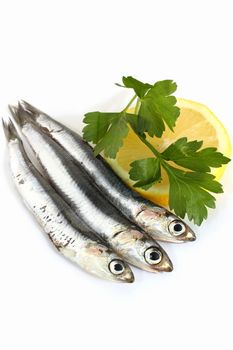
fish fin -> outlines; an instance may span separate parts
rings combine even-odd
[[[14,118],[16,121],[17,117],[17,107],[12,105],[8,105],[8,108],[11,114]]]
[[[9,121],[7,122],[2,119],[2,124],[3,128],[6,138],[8,141],[11,140],[18,139],[16,138],[20,139],[17,131],[14,125],[11,120],[7,120]]]
[[[22,99],[19,103],[23,109],[27,111],[32,113],[35,116],[39,116],[41,114],[45,114],[45,113],[35,107],[27,102],[23,100]]]
[[[19,124],[20,124],[20,120],[19,119],[17,107],[12,105],[8,105],[8,108],[11,114],[11,116],[16,123]]]
[[[23,108],[19,102],[18,107],[12,106],[8,106],[11,113],[11,115],[13,119],[16,123],[18,125],[21,127],[27,123],[30,122],[30,123],[35,121],[31,113],[23,109]]]

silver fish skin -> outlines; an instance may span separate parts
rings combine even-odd
[[[89,227],[92,230],[102,237],[110,246],[110,247],[126,261],[140,268],[151,272],[164,271],[172,271],[173,267],[171,261],[162,247],[139,228],[130,222],[113,206],[91,182],[87,174],[74,163],[72,159],[65,150],[47,135],[41,132],[38,127],[34,124],[29,113],[19,108],[14,116],[16,121],[21,128],[22,133],[27,140],[50,181],[55,189]]]
[[[134,277],[130,267],[93,233],[89,229],[85,224],[81,222],[71,209],[57,194],[53,189],[34,167],[25,153],[22,143],[19,139],[13,124],[9,124],[3,123],[4,129],[8,143],[11,170],[15,184],[26,205],[33,214],[54,245],[62,255],[78,265],[86,271],[100,278],[113,281],[126,282],[130,283],[134,281]]]
[[[178,243],[196,240],[195,234],[187,224],[175,215],[163,207],[156,205],[150,201],[145,199],[125,185],[101,156],[95,157],[93,153],[93,149],[76,133],[26,102],[22,101],[21,107],[30,112],[33,116],[36,123],[40,126],[43,131],[48,133],[56,142],[60,144],[87,173],[104,194],[108,200],[130,220],[140,227],[156,240]]]

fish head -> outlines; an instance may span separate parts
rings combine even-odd
[[[83,269],[100,278],[103,279],[119,282],[131,283],[134,282],[134,277],[133,273],[128,264],[124,261],[116,254],[109,248],[105,245],[97,241],[88,241],[88,239],[80,250],[80,248],[76,250],[75,247],[64,247],[60,248],[61,253],[66,256],[70,259],[79,264]]]
[[[172,271],[173,267],[172,263],[167,254],[163,249],[156,241],[151,238],[143,231],[136,227],[133,227],[115,234],[113,241],[117,251],[125,260],[139,268],[151,272],[165,271],[167,272]]]
[[[159,207],[157,208],[147,208],[143,210],[138,214],[137,219],[141,227],[145,229],[147,233],[149,233],[153,238],[158,240],[172,242],[176,243],[183,242],[194,241],[196,238],[195,234],[191,228],[183,221],[175,215],[164,208]]]

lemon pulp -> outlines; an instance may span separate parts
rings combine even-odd
[[[161,138],[154,137],[152,138],[148,136],[148,140],[157,150],[161,152],[178,139],[182,137],[187,137],[189,141],[196,140],[203,140],[203,147],[215,147],[226,156],[230,158],[231,152],[231,143],[227,132],[222,124],[209,108],[202,104],[188,100],[182,99],[177,99],[177,105],[180,109],[180,114],[173,132],[167,127]],[[152,152],[144,145],[132,130],[130,130],[128,135],[124,141],[122,148],[118,152],[116,159],[106,159],[116,173],[119,175],[126,184],[132,187],[134,182],[129,179],[128,173],[130,169],[130,163],[137,159],[141,159],[153,156]],[[139,188],[133,188],[143,196],[158,204],[165,206],[169,205],[168,204],[169,186],[168,177],[162,168],[162,181],[152,186],[150,189],[146,191]],[[213,168],[212,173],[218,181],[222,176],[226,167],[225,165],[220,168]]]

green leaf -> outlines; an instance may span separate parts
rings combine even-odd
[[[223,192],[221,184],[214,180],[214,176],[210,174],[205,174],[197,172],[186,172],[175,168],[167,164],[163,166],[168,175],[170,184],[169,193],[169,207],[174,210],[176,214],[182,218],[187,214],[189,220],[193,220],[195,224],[200,225],[205,218],[206,220],[208,212],[206,208],[215,208],[215,199],[208,191],[219,193]]]
[[[109,127],[112,122],[112,120],[118,117],[119,113],[107,113],[95,112],[86,113],[83,121],[86,125],[83,129],[83,138],[88,142],[92,142],[96,145],[102,137],[103,138]]]
[[[146,93],[146,92],[153,86],[147,83],[143,83],[140,81],[136,79],[131,76],[127,76],[129,77],[123,77],[122,79],[124,86],[128,88],[132,88],[135,92],[138,97],[142,98]]]
[[[215,198],[210,192],[215,193],[219,193],[223,192],[222,185],[215,180],[214,176],[209,173],[212,167],[220,168],[223,164],[227,164],[231,160],[213,148],[202,148],[204,142],[200,141],[188,141],[186,137],[180,138],[168,147],[163,153],[159,153],[147,139],[147,135],[161,137],[167,125],[173,131],[175,124],[180,112],[179,108],[176,105],[176,99],[172,94],[176,91],[177,85],[171,80],[159,81],[153,85],[147,84],[129,76],[130,77],[122,77],[124,88],[132,88],[136,93],[122,112],[116,113],[110,113],[92,112],[85,115],[84,122],[86,125],[83,129],[83,136],[86,141],[91,142],[95,144],[94,153],[96,155],[103,151],[106,157],[114,158],[122,145],[125,137],[127,136],[130,126],[140,139],[152,152],[156,158],[151,158],[136,160],[131,163],[131,168],[129,174],[131,180],[135,181],[134,187],[140,187],[146,190],[150,188],[154,183],[161,181],[161,166],[164,168],[168,175],[170,185],[169,188],[169,203],[170,209],[173,209],[177,215],[183,218],[186,214],[190,220],[199,225],[207,218],[208,208],[215,208]],[[133,102],[138,95],[138,100],[135,114],[131,114],[127,113],[127,109]],[[184,168],[184,170],[178,169],[173,167],[169,162],[172,162]]]
[[[165,130],[165,126],[164,122],[158,113],[157,115],[155,111],[153,108],[152,102],[151,104],[146,101],[145,103],[143,102],[140,107],[138,117],[138,129],[141,133],[148,132],[148,134],[152,137],[156,135],[157,137],[161,137],[163,133]]]
[[[194,141],[188,142],[186,137],[184,137],[179,139],[170,145],[162,154],[165,159],[176,159],[180,158],[184,156],[188,156],[193,153],[200,149],[203,143],[203,141]]]
[[[139,115],[139,128],[141,132],[147,132],[152,137],[154,136],[161,137],[165,129],[165,123],[173,132],[173,128],[180,113],[180,109],[176,106],[176,98],[173,96],[169,96],[175,91],[177,87],[175,83],[171,80],[165,80],[155,83],[154,85],[145,95],[141,100],[141,104],[138,115]]]
[[[101,152],[104,151],[105,156],[112,158],[115,158],[117,153],[119,149],[123,144],[123,140],[127,135],[129,129],[127,123],[126,113],[108,113],[96,112],[92,112],[85,115],[84,121],[87,125],[83,129],[83,137],[85,141],[92,142],[96,145],[94,149],[94,154],[97,155]]]
[[[217,168],[221,166],[222,164],[226,164],[231,161],[230,160],[229,158],[225,157],[222,153],[218,152],[217,153],[217,148],[212,147],[206,148],[205,148],[201,150],[196,155],[197,158],[198,156],[199,162],[205,163],[206,161],[208,164],[209,168],[212,167]]]
[[[210,172],[211,167],[219,167],[223,164],[227,164],[230,160],[230,159],[226,157],[219,152],[218,153],[216,148],[205,148],[199,151],[198,151],[201,147],[203,143],[202,141],[194,141],[188,142],[186,137],[179,139],[168,147],[162,154],[163,158],[167,160],[170,160],[183,167],[189,169],[200,172]]]
[[[119,149],[123,144],[123,139],[127,136],[129,129],[124,113],[119,113],[116,118],[113,119],[111,124],[109,128],[102,138],[96,145],[94,149],[94,154],[97,155],[101,152],[104,151],[105,156],[111,158],[115,158],[117,153]]]
[[[138,129],[137,131],[138,125],[138,115],[129,113],[126,114],[127,121],[130,125],[133,130],[137,133]]]
[[[142,137],[146,138],[146,136],[143,132],[142,134],[139,127],[138,119],[138,115],[136,114],[126,113],[127,122],[128,122],[135,133],[141,135],[139,136],[144,136]]]
[[[140,187],[146,190],[152,186],[155,182],[159,182],[161,179],[161,168],[160,159],[158,158],[148,158],[144,159],[133,161],[130,165],[131,169],[129,173],[130,177],[131,180],[136,181],[137,181],[134,185],[134,187]]]
[[[188,181],[188,182],[192,182],[192,183],[197,185],[201,184],[202,188],[214,193],[221,193],[223,192],[222,185],[218,182],[215,180],[215,176],[212,176],[214,175],[208,173],[190,172],[186,172],[186,174],[185,176]]]

